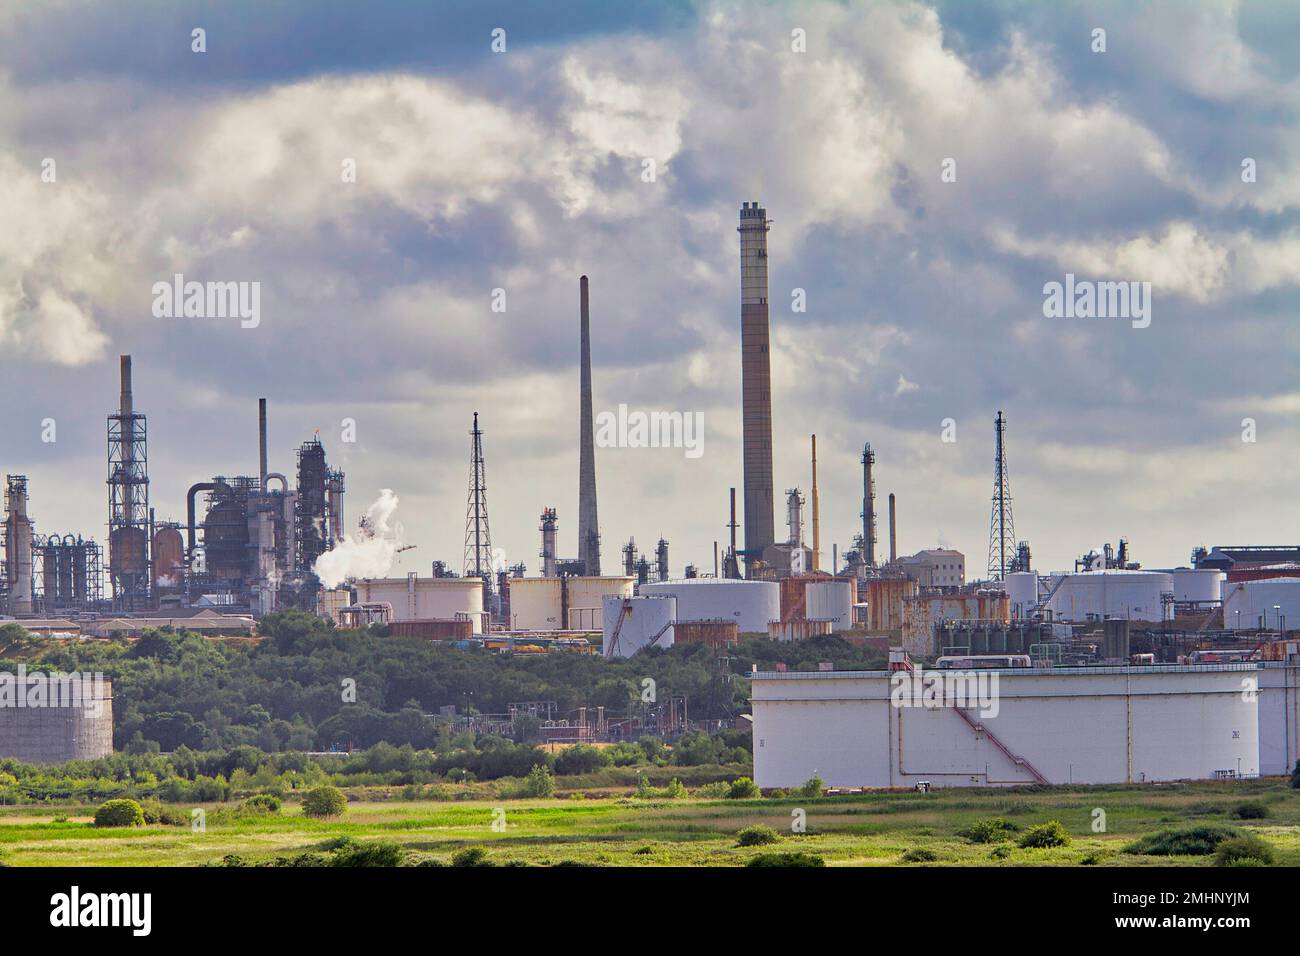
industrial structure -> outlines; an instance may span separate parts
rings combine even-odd
[[[578,558],[583,563],[583,574],[600,576],[600,542],[598,518],[594,447],[594,429],[590,337],[589,292],[588,277],[584,274],[580,279],[580,457],[579,480]]]
[[[111,756],[113,751],[113,714],[112,681],[80,674],[27,673],[20,667],[18,675],[6,674],[0,680],[23,681],[22,694],[39,693],[46,704],[39,706],[13,706],[11,692],[9,704],[0,707],[0,757],[27,763],[61,763],[74,760],[94,760]]]
[[[150,551],[149,516],[149,490],[146,417],[134,409],[131,356],[123,354],[120,358],[120,392],[118,412],[109,416],[107,429],[109,504],[109,568],[114,609],[130,611],[147,607],[149,602]]]
[[[999,409],[995,423],[995,469],[990,528],[988,567],[989,579],[1001,580],[1012,568],[1016,545],[1005,441],[1005,421]]]
[[[755,577],[766,549],[775,542],[774,517],[772,418],[768,289],[767,234],[770,228],[766,210],[756,202],[744,202],[740,211],[741,343],[742,369],[742,428],[744,507],[744,553],[747,577]]]
[[[485,468],[481,433],[477,410],[473,416],[473,424],[471,432],[471,475],[467,503],[463,573],[467,576],[471,575],[483,581],[485,590],[491,591],[492,549],[487,509]]]

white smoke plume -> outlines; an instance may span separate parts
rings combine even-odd
[[[313,570],[326,588],[336,587],[349,578],[373,578],[384,577],[392,566],[397,550],[401,546],[402,526],[391,520],[399,501],[391,489],[381,489],[379,498],[368,507],[358,532],[348,534],[330,550],[321,555],[314,564]]]

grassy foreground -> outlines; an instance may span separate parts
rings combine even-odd
[[[341,819],[322,821],[303,817],[297,803],[286,804],[279,816],[210,823],[202,834],[185,827],[155,825],[132,829],[95,829],[91,824],[93,809],[83,806],[0,807],[0,864],[15,866],[199,866],[236,854],[252,862],[314,850],[332,838],[348,836],[360,841],[395,841],[411,852],[411,859],[432,858],[447,862],[458,849],[483,847],[492,863],[658,866],[741,865],[762,852],[803,851],[821,856],[828,866],[947,866],[1094,865],[1107,866],[1212,865],[1213,857],[1140,856],[1120,852],[1132,840],[1161,829],[1207,823],[1234,826],[1265,839],[1275,850],[1277,866],[1300,866],[1300,794],[1278,779],[1229,783],[1198,783],[1160,787],[1062,787],[1008,790],[950,790],[929,793],[885,792],[846,797],[733,800],[641,800],[619,793],[575,799],[456,801],[356,800]],[[1060,821],[1073,839],[1068,846],[1045,849],[1019,848],[1012,837],[1001,845],[973,844],[959,834],[976,820],[1001,816],[1023,830],[1050,820]],[[769,825],[783,834],[774,846],[738,847],[735,832],[754,823]],[[1236,819],[1234,809],[1245,802],[1266,808],[1264,818]],[[919,849],[934,854],[933,862],[908,863],[902,855]],[[807,833],[791,833],[792,813],[805,811]],[[1105,811],[1106,832],[1093,832],[1096,809]],[[504,831],[492,828],[504,811]]]

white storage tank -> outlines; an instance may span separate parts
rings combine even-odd
[[[1049,583],[1049,591],[1056,588],[1047,606],[1057,620],[1082,621],[1111,618],[1151,621],[1172,619],[1173,604],[1165,602],[1162,596],[1174,592],[1172,575],[1166,572],[1109,569],[1053,576]]]
[[[513,578],[509,580],[510,614],[510,628],[518,630],[550,630],[563,629],[563,613],[562,578]]]
[[[392,607],[394,621],[426,620],[453,620],[460,614],[469,615],[473,621],[473,633],[482,633],[484,612],[482,579],[476,578],[420,578],[413,573],[404,578],[363,579],[356,583],[357,604],[389,603]]]
[[[1038,576],[1036,572],[1013,572],[1004,576],[1003,585],[1009,599],[1011,620],[1027,619],[1039,600],[1038,589]]]
[[[853,626],[853,618],[854,582],[846,580],[809,581],[805,588],[805,604],[804,617],[811,621],[831,621],[834,630],[847,630]]]
[[[606,597],[632,597],[635,578],[628,576],[571,576],[566,579],[568,618],[567,627],[571,629],[600,630],[603,625],[603,602]]]
[[[707,578],[696,578],[672,581],[647,583],[639,588],[643,595],[674,596],[677,600],[677,621],[723,620],[736,622],[740,633],[752,633],[766,636],[769,622],[780,620],[780,587],[776,582]]]
[[[655,647],[671,647],[674,641],[673,624],[676,618],[677,603],[675,598],[663,596],[646,596],[630,597],[606,596],[603,600],[603,651],[605,656],[630,657],[653,641]],[[610,652],[617,631],[617,644]]]
[[[1283,623],[1288,631],[1300,629],[1300,577],[1252,580],[1225,584],[1224,626],[1233,629],[1277,629],[1279,625],[1279,614],[1284,618]]]
[[[1170,572],[1173,580],[1175,600],[1180,603],[1195,603],[1206,604],[1219,602],[1222,598],[1222,587],[1226,577],[1223,571],[1212,569],[1201,569],[1179,568]]]

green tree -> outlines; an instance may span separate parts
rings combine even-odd
[[[96,811],[93,825],[100,828],[119,827],[145,826],[145,817],[142,807],[137,801],[130,799],[113,799],[105,802]]]
[[[336,787],[329,785],[324,785],[311,790],[304,796],[302,804],[302,811],[305,816],[316,818],[331,818],[340,816],[346,812],[347,802],[343,792]]]

